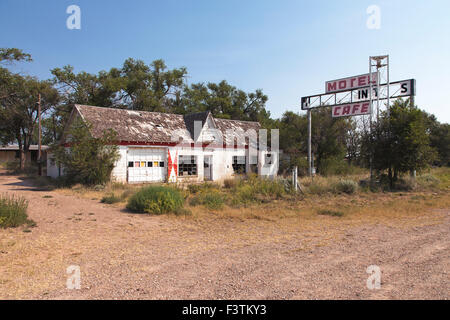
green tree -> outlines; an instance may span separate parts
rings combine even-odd
[[[41,94],[41,111],[44,116],[49,111],[59,102],[59,97],[57,92],[49,81],[41,81],[33,77],[12,73],[6,68],[0,67],[0,143],[6,144],[14,142],[18,142],[20,155],[20,168],[25,169],[25,154],[29,151],[29,147],[33,140],[35,134],[38,121],[38,95]],[[13,48],[11,49],[0,49],[0,62],[10,62],[23,60],[27,61],[31,61],[31,56],[18,49]]]
[[[268,97],[259,89],[254,92],[247,93],[229,84],[224,80],[219,83],[210,83],[206,84],[200,83],[194,84],[184,89],[182,97],[182,102],[184,106],[182,113],[191,113],[207,111],[211,111],[214,117],[238,120],[259,121],[263,124],[270,119],[270,114],[265,107]]]
[[[48,81],[40,81],[35,78],[15,74],[11,74],[9,79],[6,91],[11,90],[15,92],[14,96],[9,99],[2,99],[0,106],[0,130],[9,133],[1,135],[2,142],[5,144],[17,141],[20,153],[20,168],[25,169],[25,154],[27,153],[35,135],[38,123],[38,96],[40,93],[41,99],[41,112],[43,116],[53,108],[58,103],[59,97],[57,92]]]
[[[318,169],[318,173],[325,174],[336,173],[337,170],[345,165],[345,159],[348,152],[347,145],[349,138],[349,133],[353,128],[353,124],[351,119],[341,118],[333,118],[329,107],[324,107],[313,110],[312,115],[312,150],[315,160],[315,165]],[[308,122],[306,114],[301,115],[293,112],[285,112],[280,120],[280,149],[290,157],[290,163],[285,166],[298,166],[305,174],[307,171],[307,142]]]
[[[21,49],[13,48],[0,48],[0,63],[3,64],[15,62],[20,61],[25,61],[29,62],[33,60],[30,54],[24,53]]]
[[[438,123],[432,130],[430,133],[430,145],[436,149],[438,157],[437,158],[435,164],[442,166],[450,166],[450,125],[446,123]]]
[[[122,85],[117,79],[113,81],[108,73],[104,71],[94,74],[83,72],[75,73],[73,67],[69,65],[62,68],[56,68],[51,70],[53,77],[52,81],[60,94],[61,98],[61,103],[55,109],[51,116],[51,120],[45,121],[44,136],[46,140],[51,139],[55,141],[61,137],[66,123],[75,104],[79,104],[92,105],[104,107],[113,107],[120,106],[119,100],[117,92],[119,92]]]
[[[119,158],[118,147],[115,143],[117,134],[111,129],[104,131],[102,136],[94,138],[91,134],[91,125],[80,120],[75,120],[65,134],[67,138],[64,144],[57,144],[52,147],[54,151],[54,159],[57,165],[63,168],[65,176],[70,183],[80,183],[86,185],[95,185],[104,184],[110,180],[112,171],[116,162]]]
[[[396,100],[390,109],[390,117],[388,117],[386,111],[382,113],[379,121],[375,124],[371,134],[367,135],[364,139],[364,146],[366,157],[373,151],[373,168],[381,171],[388,170],[388,174],[391,187],[400,174],[416,170],[418,171],[423,169],[430,165],[436,157],[436,151],[430,146],[430,134],[427,128],[427,120],[423,112],[416,107],[411,105],[409,101]]]
[[[175,106],[182,90],[184,86],[184,80],[187,74],[186,68],[177,68],[170,70],[162,59],[153,61],[150,65],[146,65],[142,60],[137,60],[129,58],[124,63],[120,70],[111,69],[110,74],[113,78],[119,78],[123,79],[122,95],[123,101],[130,109],[147,111],[168,112],[174,112]]]
[[[435,116],[422,111],[425,118],[427,128],[430,138],[430,146],[434,148],[437,152],[437,156],[433,164],[440,166],[450,166],[450,125],[446,123],[441,123],[437,120]]]

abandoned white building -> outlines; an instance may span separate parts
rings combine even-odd
[[[138,183],[161,182],[181,182],[220,181],[232,177],[236,174],[253,172],[259,175],[272,178],[277,175],[278,167],[278,153],[269,151],[264,147],[258,148],[257,135],[262,126],[257,122],[230,120],[214,118],[210,112],[182,115],[153,112],[136,111],[80,105],[75,105],[66,128],[78,117],[91,124],[91,134],[95,137],[101,136],[106,129],[113,129],[117,134],[120,156],[112,172],[112,179],[119,182]],[[64,171],[57,167],[49,154],[47,162],[47,174],[52,177],[58,176]],[[265,147],[265,143],[258,143]]]

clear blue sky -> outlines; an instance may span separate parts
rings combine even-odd
[[[278,1],[272,0],[200,0],[156,1],[150,0],[106,1],[94,0],[48,1],[0,0],[0,47],[18,47],[32,54],[35,62],[16,66],[17,70],[43,79],[51,77],[49,69],[70,64],[78,71],[96,72],[120,66],[127,57],[142,59],[148,63],[156,59],[163,58],[170,67],[188,67],[190,83],[226,80],[239,88],[250,91],[260,88],[269,96],[268,107],[274,117],[279,117],[286,110],[300,111],[300,96],[322,93],[325,81],[367,72],[369,55],[391,54],[391,80],[417,79],[417,104],[428,112],[435,114],[441,122],[450,122],[449,88],[450,76],[450,0],[411,1],[403,0]],[[67,30],[66,25],[66,8],[73,3],[81,7],[81,30]],[[374,4],[381,8],[381,30],[371,30],[366,27],[367,7]]]

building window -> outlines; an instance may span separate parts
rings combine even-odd
[[[179,169],[179,176],[193,176],[197,175],[197,158],[196,156],[192,156],[180,155],[179,158],[179,165],[178,163]]]
[[[130,161],[129,163],[128,161],[128,167],[134,167],[134,162]]]
[[[273,163],[273,158],[274,158],[272,154],[271,153],[267,153],[264,158],[265,160],[264,165],[267,166],[271,166]]]
[[[246,157],[244,156],[233,156],[233,160],[232,165],[234,172],[235,173],[239,174],[243,174],[246,173]]]
[[[153,167],[153,162],[149,161],[148,163],[148,167]]]
[[[159,162],[159,167],[165,167],[165,163],[163,162]]]

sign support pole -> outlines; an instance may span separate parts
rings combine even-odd
[[[369,57],[369,78],[370,84],[369,95],[370,105],[369,126],[369,133],[370,139],[372,139],[372,124],[373,106],[373,102],[372,95],[373,91],[372,76],[372,57]],[[371,140],[370,152],[369,162],[370,170],[370,180],[372,183],[373,179],[373,169],[372,165],[373,159],[372,145],[372,141]]]
[[[312,125],[312,120],[311,109],[308,109],[307,113],[308,121],[308,159],[309,175],[312,176],[312,158],[311,153],[312,155],[311,149]]]
[[[387,91],[387,116],[390,121],[390,66],[389,55],[387,55]]]

